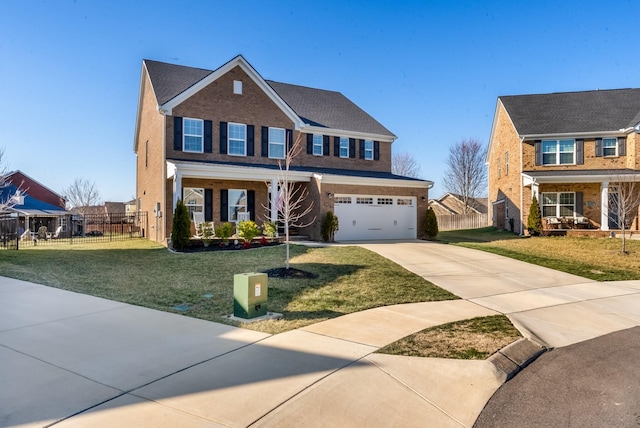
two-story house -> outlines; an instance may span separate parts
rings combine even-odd
[[[405,239],[419,237],[418,226],[426,213],[430,181],[401,177],[391,173],[391,148],[396,136],[341,93],[265,80],[242,56],[238,56],[214,71],[145,60],[142,65],[134,147],[137,158],[137,190],[138,210],[150,212],[148,238],[164,242],[171,233],[172,217],[177,201],[182,198],[191,213],[203,213],[205,221],[232,222],[247,217],[259,223],[276,220],[282,175],[279,165],[296,140],[302,143],[303,151],[293,160],[287,179],[308,191],[307,204],[312,204],[312,212],[306,217],[311,224],[299,232],[313,239],[320,239],[320,226],[326,212],[332,210],[339,217],[339,229],[335,240]]]
[[[598,229],[605,231],[619,229],[618,183],[640,181],[640,125],[640,89],[619,89],[578,92],[506,96],[498,98],[487,156],[489,189],[490,214],[494,226],[515,231],[521,234],[525,233],[532,197],[536,197],[539,203],[545,229],[559,228],[567,230],[578,228]],[[631,227],[637,229],[637,211],[631,216],[636,218]]]

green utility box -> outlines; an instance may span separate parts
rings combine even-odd
[[[267,314],[268,286],[268,276],[264,273],[244,273],[234,275],[234,317],[249,319],[265,315]]]

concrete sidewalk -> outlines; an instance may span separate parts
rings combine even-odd
[[[414,241],[410,242],[361,245],[395,261],[440,286],[462,296],[465,300],[420,303],[379,308],[336,318],[298,330],[273,336],[0,277],[0,297],[5,304],[0,315],[0,376],[4,383],[0,391],[0,426],[187,426],[378,426],[452,426],[472,426],[488,399],[507,377],[490,362],[400,357],[374,353],[378,348],[424,328],[456,320],[504,312],[531,338],[550,346],[559,346],[640,324],[640,282],[599,283],[490,254],[452,246]]]

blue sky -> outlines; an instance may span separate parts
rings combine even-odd
[[[135,162],[133,139],[141,65],[143,58],[203,68],[214,69],[241,53],[264,78],[342,92],[398,136],[393,150],[412,153],[422,168],[422,177],[437,183],[429,195],[436,198],[446,191],[441,185],[449,146],[463,138],[476,138],[488,144],[497,97],[503,95],[640,87],[640,38],[637,2],[629,1],[473,1],[351,1],[347,2],[251,1],[56,1],[0,0],[0,144],[11,169],[19,169],[58,192],[79,177],[96,182],[104,201],[127,200],[135,196]]]

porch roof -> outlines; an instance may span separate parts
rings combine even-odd
[[[640,181],[640,174],[637,170],[629,169],[618,169],[614,170],[568,170],[528,171],[522,171],[525,187],[535,183],[590,183],[630,181]]]
[[[419,188],[430,188],[434,185],[431,181],[395,175],[389,172],[362,170],[353,170],[313,167],[300,166],[291,166],[289,172],[290,181],[309,182],[313,176],[320,177],[323,183],[338,184],[347,184],[393,186]],[[281,178],[281,172],[278,165],[255,164],[245,163],[234,163],[215,161],[187,161],[168,159],[168,178],[172,177],[177,169],[183,177],[200,178],[208,178],[231,179],[247,181],[263,181]]]

